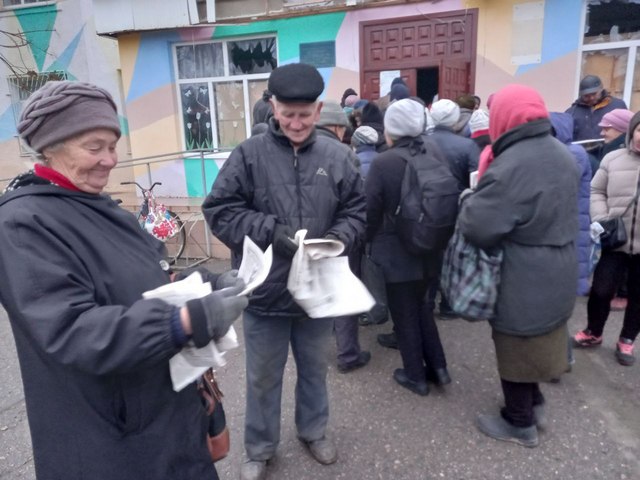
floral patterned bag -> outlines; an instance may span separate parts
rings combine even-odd
[[[180,227],[175,219],[166,208],[163,204],[158,203],[149,212],[145,219],[144,226],[145,230],[150,234],[162,241],[165,241],[178,233]]]

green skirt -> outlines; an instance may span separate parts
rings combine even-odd
[[[567,328],[564,324],[554,330],[544,335],[529,337],[520,337],[504,334],[493,330],[492,336],[495,347],[499,374],[502,379],[513,382],[528,383],[546,382],[554,378],[559,378],[568,368],[568,337]]]

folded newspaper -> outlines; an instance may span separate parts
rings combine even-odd
[[[299,304],[311,318],[320,318],[344,316],[367,312],[375,305],[375,300],[363,283],[351,272],[347,256],[339,256],[344,250],[344,244],[338,240],[326,239],[312,239],[304,240],[308,230],[299,230],[294,237],[299,246],[293,259],[288,279],[287,287],[297,304]]]
[[[237,334],[232,326],[224,337],[215,342],[211,342],[203,348],[195,348],[191,343],[170,359],[170,373],[174,391],[180,391],[195,380],[207,370],[212,367],[220,367],[225,365],[224,353],[238,346]],[[243,247],[243,260],[239,270],[238,276],[244,280],[246,287],[239,295],[247,295],[265,281],[270,269],[272,261],[272,251],[270,245],[264,253],[252,240],[245,236]],[[159,298],[170,304],[180,307],[184,306],[188,300],[202,297],[212,292],[211,283],[203,282],[200,273],[195,272],[183,280],[164,285],[156,289],[143,293],[143,298]]]

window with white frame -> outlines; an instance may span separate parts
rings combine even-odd
[[[51,0],[2,0],[4,7],[24,7],[35,6],[40,3],[55,3]]]
[[[51,71],[39,73],[32,72],[25,74],[8,76],[9,89],[16,125],[18,123],[23,107],[24,103],[31,94],[40,88],[49,81],[67,80],[67,73],[64,71]],[[29,153],[20,141],[20,153],[27,156]]]
[[[582,49],[580,79],[588,74],[596,75],[601,78],[605,87],[612,95],[623,99],[631,111],[640,111],[640,0],[587,0],[586,5],[585,26]]]
[[[175,67],[182,118],[185,150],[233,148],[250,136],[252,123],[252,108],[267,87],[267,81],[270,73],[277,65],[277,42],[275,36],[264,36],[255,38],[247,38],[175,45]]]

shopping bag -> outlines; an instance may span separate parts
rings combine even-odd
[[[469,242],[462,234],[457,226],[445,252],[441,276],[441,287],[453,310],[467,320],[471,321],[488,319],[494,316],[497,299],[503,253],[501,249],[496,249],[490,252],[477,247]]]

